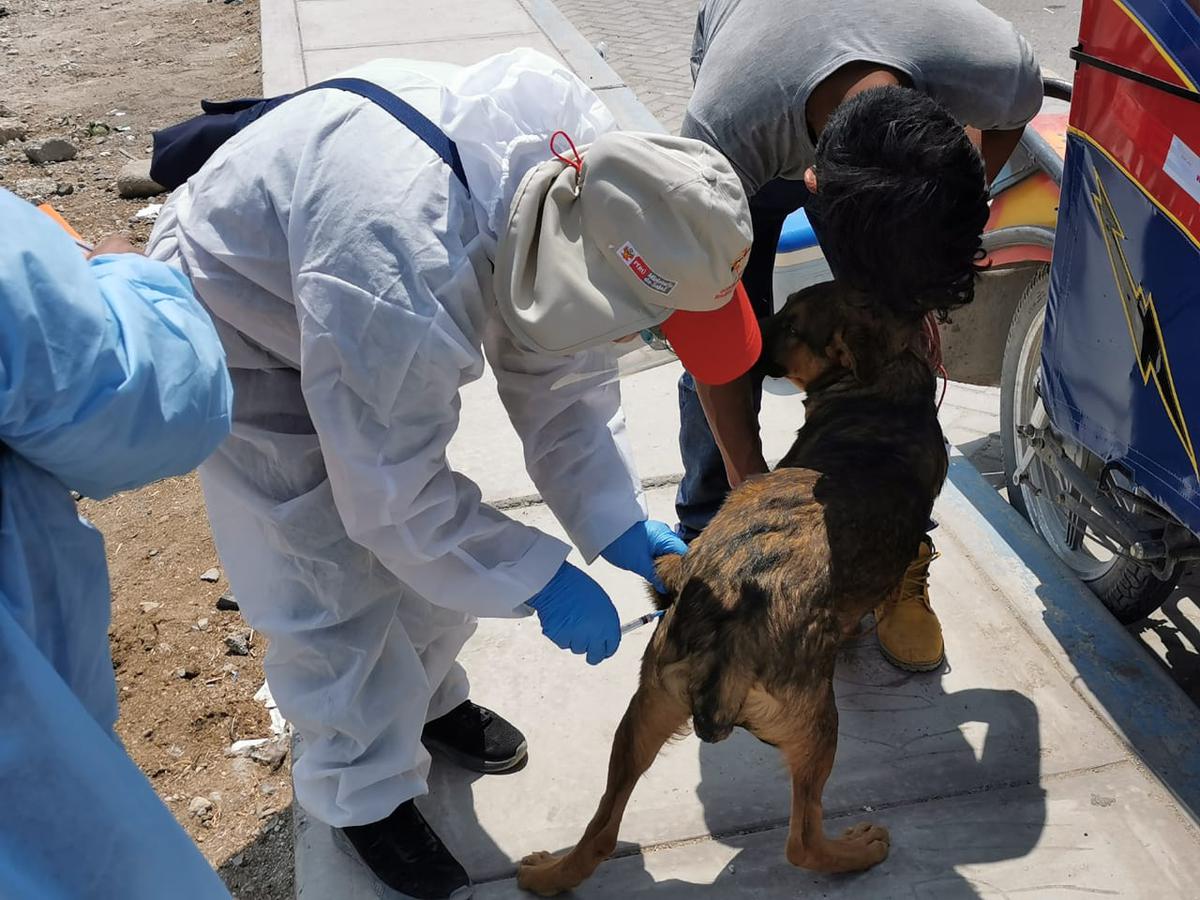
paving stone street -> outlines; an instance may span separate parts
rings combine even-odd
[[[594,45],[604,44],[605,58],[636,93],[640,101],[672,132],[677,132],[692,86],[689,60],[698,4],[697,0],[616,0],[557,0],[556,4],[578,30]]]

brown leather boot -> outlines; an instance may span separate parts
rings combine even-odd
[[[939,668],[944,660],[944,645],[940,623],[930,604],[928,587],[929,565],[939,555],[927,536],[921,543],[917,557],[906,571],[897,602],[882,605],[876,608],[877,637],[882,655],[894,666],[910,672],[927,672]]]

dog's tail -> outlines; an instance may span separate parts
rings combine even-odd
[[[750,688],[750,680],[742,673],[727,665],[718,651],[707,658],[704,664],[694,676],[691,701],[695,735],[702,741],[708,743],[717,743],[727,738],[742,719],[742,709]]]
[[[656,608],[661,611],[665,610],[672,606],[683,587],[684,579],[682,568],[683,556],[676,554],[668,554],[657,558],[655,565],[659,577],[666,587],[666,593],[660,593],[652,586],[648,586],[650,597]]]
[[[651,589],[652,600],[663,610],[679,605],[666,616],[665,652],[673,659],[688,659],[690,672],[687,693],[696,735],[704,742],[715,743],[726,739],[742,719],[742,709],[752,681],[739,666],[729,664],[738,655],[729,644],[736,629],[721,627],[727,616],[704,580],[685,577],[682,555],[662,556],[655,562],[658,573],[668,590],[664,595]]]

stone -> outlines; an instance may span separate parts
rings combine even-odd
[[[0,118],[10,118],[15,116],[15,113],[8,107],[4,104],[0,102]]]
[[[220,570],[214,567],[207,570],[202,574],[200,576],[200,580],[209,583],[214,583],[220,580],[221,574]]]
[[[266,766],[273,772],[278,770],[286,758],[288,751],[288,739],[284,736],[280,736],[269,741],[261,746],[257,747],[250,751],[249,755],[251,759],[260,764]]]
[[[161,607],[161,603],[150,601],[142,602],[139,605],[143,613],[149,613]]]
[[[253,739],[244,739],[233,742],[224,752],[225,757],[230,757],[249,756],[252,752],[268,743],[270,739],[266,738],[255,738]]]
[[[19,123],[11,124],[0,125],[0,146],[12,141],[23,141],[26,136],[26,129]]]
[[[234,595],[230,593],[225,593],[218,598],[215,605],[217,610],[222,611],[239,611],[240,607]]]
[[[166,188],[160,185],[150,177],[150,160],[134,160],[127,163],[120,171],[117,178],[117,188],[119,196],[126,199],[152,197],[166,192]]]
[[[74,158],[78,152],[76,147],[68,141],[60,139],[50,139],[42,142],[30,143],[24,147],[24,151],[30,162],[41,165],[52,163],[68,161]]]
[[[198,819],[203,823],[207,824],[213,817],[214,804],[208,798],[197,796],[192,799],[189,803],[188,810],[190,815]]]
[[[198,676],[199,672],[191,667],[180,667],[175,673],[177,677],[183,680],[191,680]]]
[[[237,634],[226,636],[225,641],[227,648],[227,655],[240,656],[248,656],[250,653],[250,636],[249,631]]]
[[[55,193],[59,196],[65,196],[74,193],[74,184],[63,182],[59,182],[56,186]]]

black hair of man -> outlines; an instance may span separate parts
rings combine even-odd
[[[850,98],[833,111],[818,141],[815,165],[817,190],[805,206],[836,279],[880,298],[900,313],[934,311],[942,314],[972,301],[981,256],[981,238],[988,216],[988,197],[983,159],[955,118],[931,97],[910,88],[892,86],[868,89]]]

